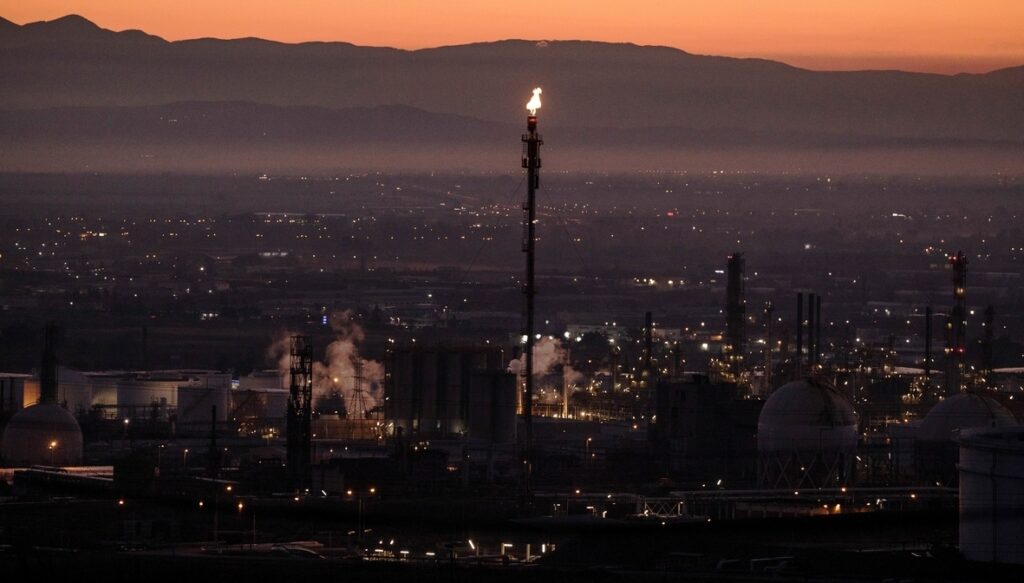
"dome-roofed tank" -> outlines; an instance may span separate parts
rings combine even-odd
[[[9,421],[3,433],[2,451],[4,460],[11,465],[73,465],[81,462],[83,446],[81,429],[73,415],[57,403],[58,370],[56,347],[59,331],[55,325],[49,324],[46,329],[42,365],[40,371],[40,402],[16,413]]]
[[[777,389],[765,403],[758,420],[758,450],[762,452],[805,451],[836,451],[851,452],[856,448],[858,419],[852,404],[840,391],[825,381],[807,378],[790,382]]]
[[[853,460],[857,444],[858,419],[850,401],[832,385],[822,380],[809,378],[788,383],[777,389],[765,403],[758,420],[758,482],[764,488],[803,488],[840,487],[849,484],[854,477]]]
[[[1017,419],[1007,408],[991,397],[969,392],[963,392],[943,400],[936,404],[923,419],[917,434],[917,439],[922,442],[941,443],[952,443],[963,429],[994,428],[1017,425]]]
[[[8,465],[75,465],[81,463],[83,444],[82,434],[78,422],[71,413],[56,403],[40,403],[21,410],[10,419],[3,434],[3,457]]]
[[[957,440],[965,431],[1009,427],[1019,424],[1012,412],[992,397],[970,392],[962,392],[937,403],[922,420],[917,432],[915,448],[915,463],[918,476],[927,482],[948,485],[955,484],[959,476],[957,469],[960,450]]]

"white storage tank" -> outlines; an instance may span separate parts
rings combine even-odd
[[[1017,421],[1013,413],[991,396],[970,392],[963,392],[944,399],[935,405],[923,419],[916,434],[915,460],[918,476],[927,483],[955,484],[957,476],[957,463],[959,448],[956,441],[962,431],[1016,426]]]
[[[976,430],[967,432],[960,437],[959,486],[959,541],[961,553],[969,560],[1024,565],[1024,427]]]
[[[86,413],[91,409],[93,396],[91,380],[81,372],[64,367],[58,367],[58,391],[57,400],[70,412],[76,415],[80,415]]]
[[[774,391],[765,404],[758,419],[758,432],[757,436],[759,481],[763,487],[774,488],[834,487],[846,485],[852,477],[852,463],[858,440],[858,419],[850,400],[833,386],[822,379],[808,378],[788,383]]]
[[[83,439],[81,430],[75,417],[61,406],[53,402],[43,402],[21,410],[11,418],[4,430],[2,441],[2,453],[5,462],[10,465],[51,465],[58,466],[79,465],[82,459],[83,447]]]
[[[181,378],[149,378],[140,376],[124,378],[117,384],[117,403],[119,414],[129,417],[134,417],[139,415],[146,416],[146,411],[156,404],[162,409],[169,407],[175,407],[177,403],[177,388],[185,380]]]
[[[962,429],[991,428],[1017,425],[1017,421],[1012,413],[995,399],[990,396],[969,392],[963,392],[944,399],[932,407],[921,423],[917,436],[918,442],[943,443],[954,443]]]

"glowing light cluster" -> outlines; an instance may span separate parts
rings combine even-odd
[[[533,91],[532,97],[526,106],[527,109],[530,113],[530,115],[536,115],[537,110],[541,107],[541,103],[540,96],[542,92],[542,88],[536,87]]]

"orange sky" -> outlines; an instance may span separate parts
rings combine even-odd
[[[415,48],[510,38],[606,40],[675,46],[694,53],[771,58],[815,69],[888,68],[941,72],[982,71],[1024,64],[1024,0],[638,0],[616,1],[588,0],[205,0],[0,0],[0,16],[18,23],[49,19],[75,12],[109,29],[139,28],[171,40],[209,36],[224,38],[251,36],[283,41],[338,40],[359,44]]]

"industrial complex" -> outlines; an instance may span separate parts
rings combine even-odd
[[[533,92],[522,140],[525,192],[522,227],[525,272],[471,280],[456,273],[431,279],[419,268],[390,290],[375,282],[362,309],[331,304],[310,285],[290,309],[286,301],[247,320],[241,307],[196,307],[203,326],[233,318],[272,339],[248,366],[188,362],[188,345],[166,358],[157,353],[157,311],[143,312],[135,341],[120,344],[126,368],[74,366],[63,355],[97,340],[79,335],[81,316],[51,316],[26,347],[38,364],[0,377],[0,568],[16,563],[18,541],[32,541],[43,564],[60,565],[69,558],[54,549],[90,549],[125,572],[177,574],[173,557],[209,558],[211,572],[257,572],[278,573],[278,562],[311,557],[361,573],[408,574],[408,565],[449,568],[467,580],[528,570],[532,578],[579,577],[581,564],[597,568],[595,578],[748,576],[828,580],[836,569],[867,580],[901,580],[914,571],[932,578],[1007,577],[1024,562],[1024,368],[1001,365],[995,306],[972,301],[968,251],[937,252],[927,289],[896,301],[874,301],[856,280],[801,280],[801,265],[769,285],[744,244],[717,260],[710,276],[635,276],[603,293],[589,292],[597,276],[537,273],[554,222],[538,200],[541,168],[540,88]],[[208,256],[168,268],[200,276],[229,264],[254,285],[306,286],[290,270],[287,250],[246,262]],[[554,309],[537,301],[583,279],[585,294]],[[713,299],[711,309],[686,312],[684,294],[659,302],[678,288],[680,295],[697,288]],[[202,281],[197,303],[242,285],[226,278]],[[353,272],[374,282],[375,257],[361,251]],[[314,220],[266,214],[260,224]],[[168,278],[163,293],[177,295],[184,279]],[[119,300],[79,295],[79,303]],[[305,273],[324,273],[310,258]],[[596,551],[580,560],[581,545]],[[182,344],[205,342],[200,333]],[[381,278],[399,280],[398,268]]]

